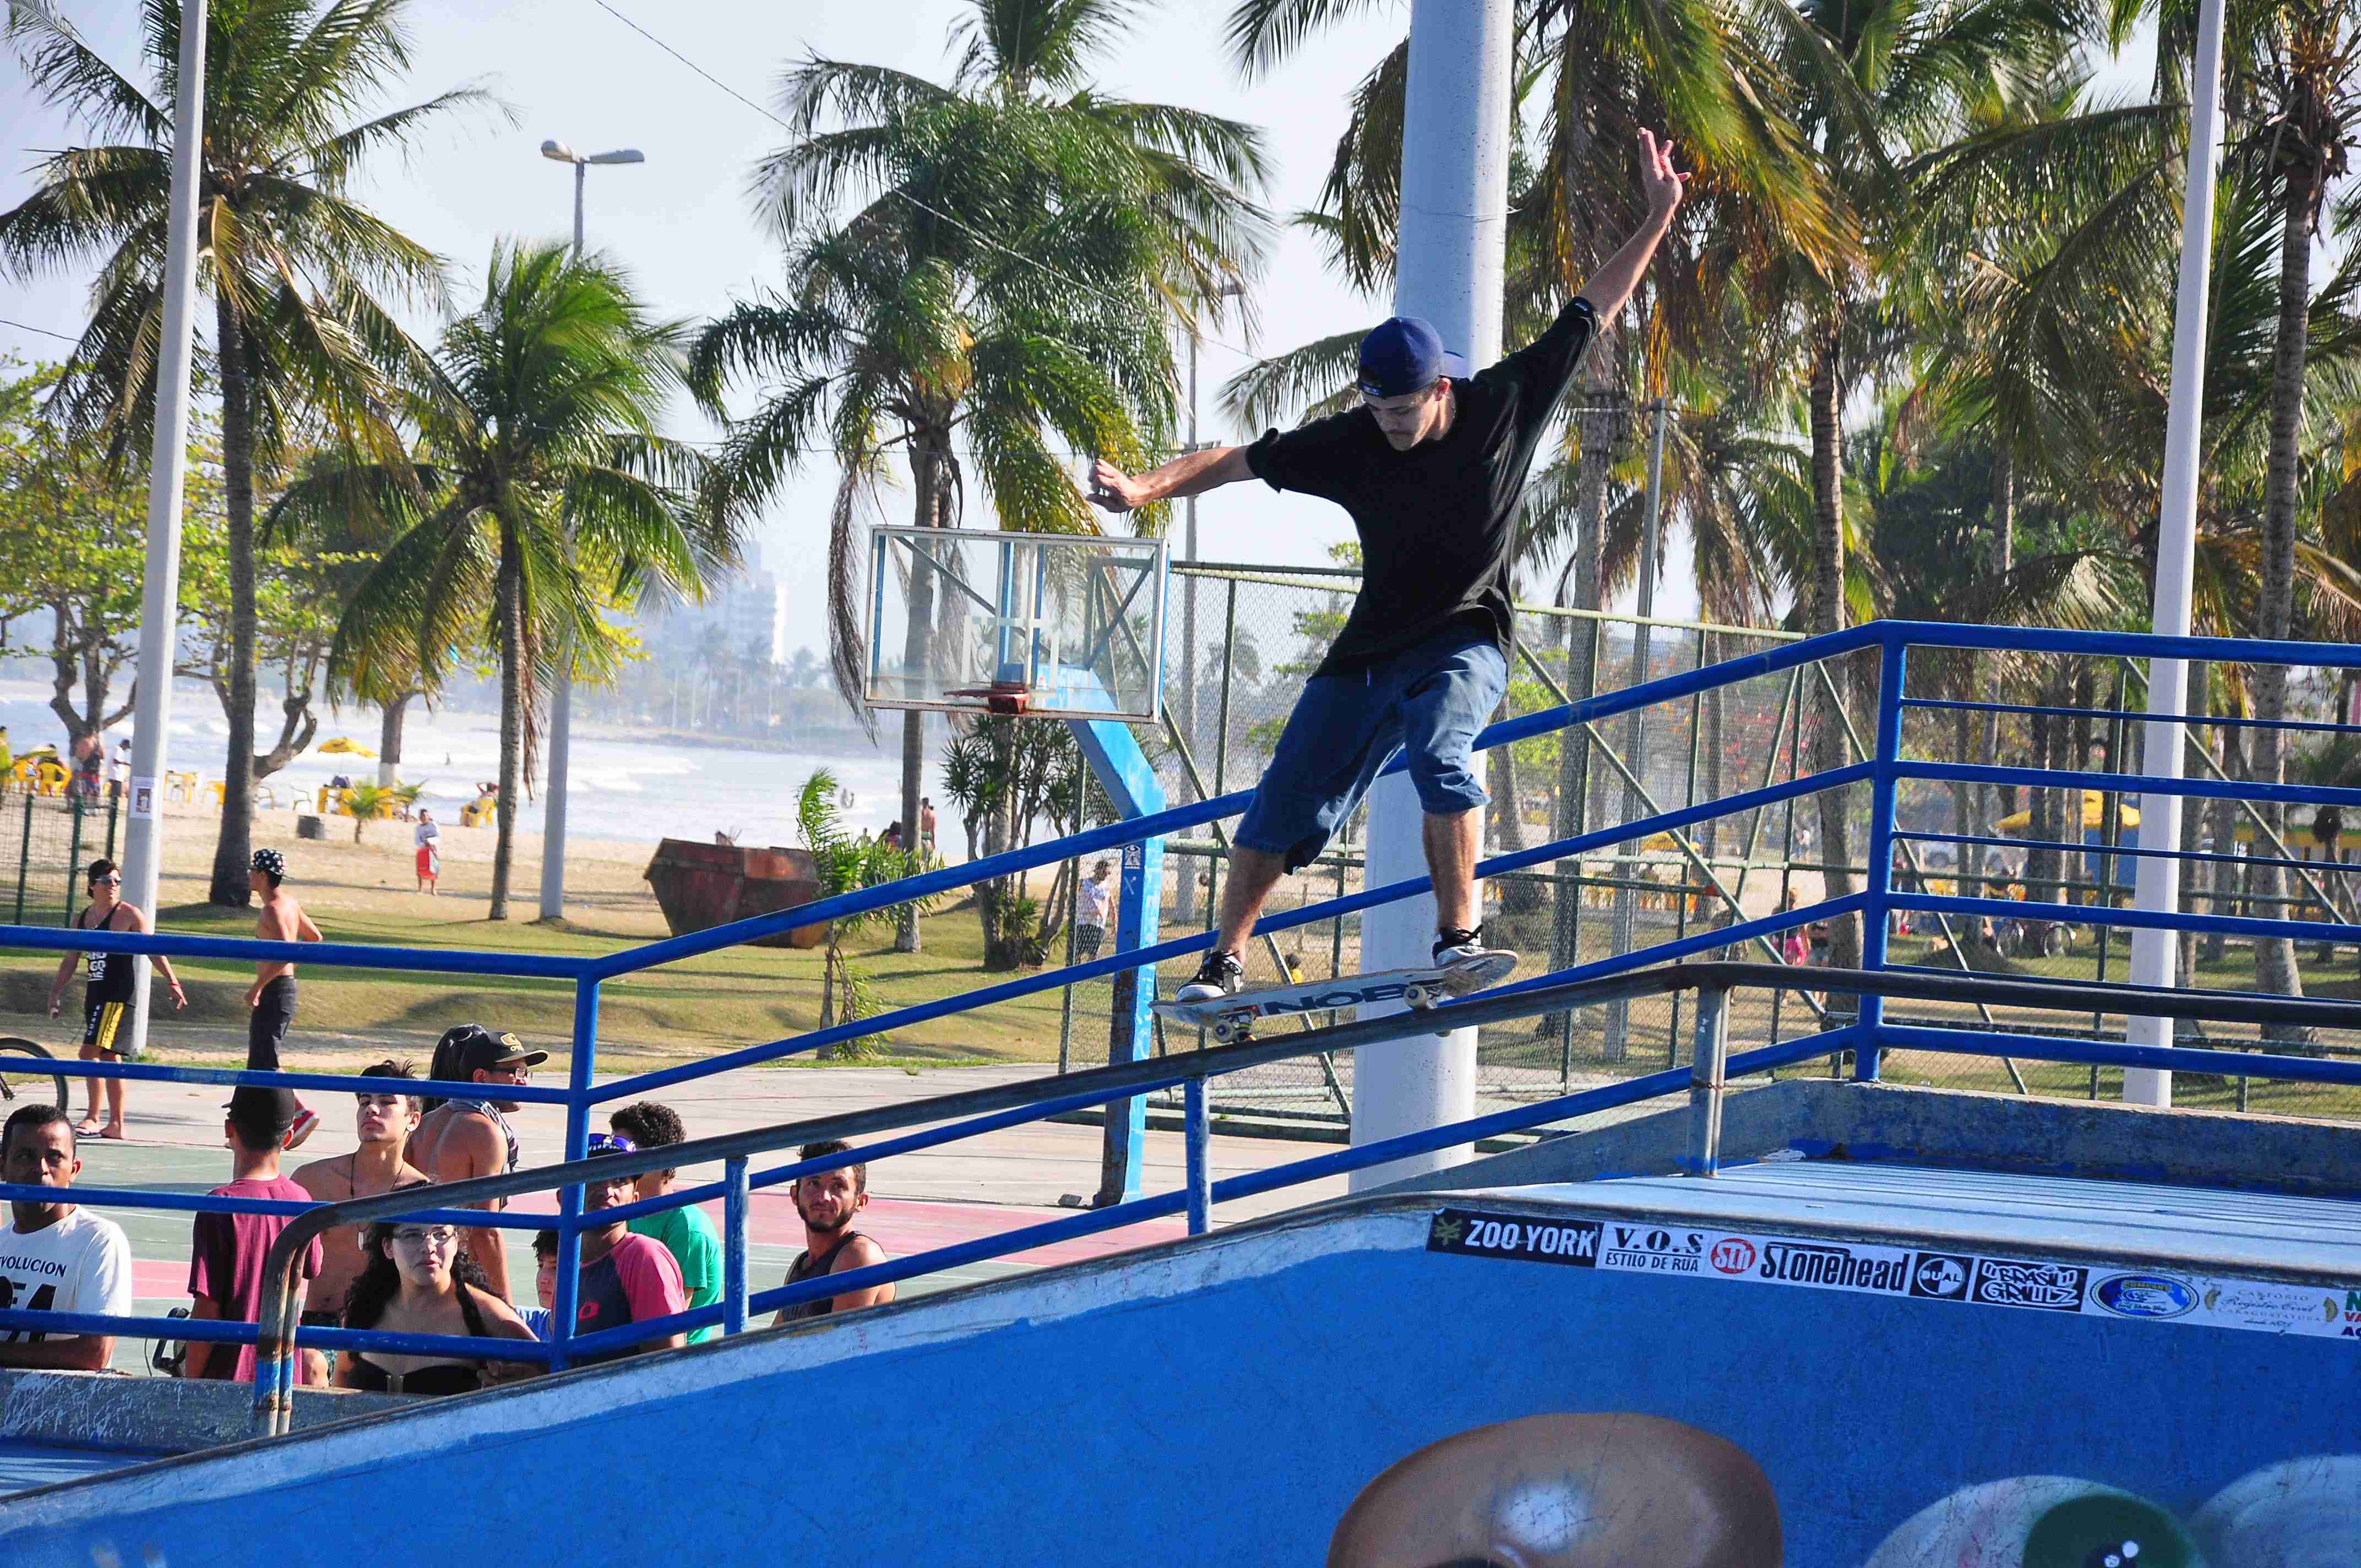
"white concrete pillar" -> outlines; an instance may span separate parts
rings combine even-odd
[[[1414,0],[1409,58],[1395,313],[1431,320],[1449,348],[1464,354],[1473,368],[1491,363],[1500,352],[1513,25],[1512,0]],[[1361,1145],[1467,1118],[1475,1109],[1477,1032],[1471,1028],[1362,1048],[1354,1066],[1353,1140]],[[1371,887],[1424,873],[1420,803],[1406,774],[1381,779],[1370,794],[1366,872]],[[1362,968],[1371,971],[1427,963],[1435,925],[1435,902],[1423,896],[1367,911],[1362,917]],[[1462,1146],[1356,1172],[1350,1182],[1356,1191],[1464,1161],[1471,1151]]]

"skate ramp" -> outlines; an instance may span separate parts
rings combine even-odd
[[[880,1311],[158,1464],[20,1496],[0,1516],[0,1549],[12,1563],[223,1564],[350,1562],[355,1519],[400,1519],[403,1553],[428,1562],[477,1562],[482,1543],[530,1530],[576,1564],[1319,1563],[1346,1514],[1396,1552],[1345,1561],[1440,1563],[1400,1520],[1470,1520],[1528,1563],[1887,1568],[2122,1563],[2301,1568],[2350,1564],[2361,1466],[2361,1254],[2345,1201],[1818,1160],[1745,1168],[1715,1180],[1643,1179],[1364,1199]]]

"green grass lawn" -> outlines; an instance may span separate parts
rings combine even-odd
[[[699,1058],[814,1029],[821,1013],[821,950],[741,947],[609,981],[600,990],[601,1064]],[[299,1025],[363,1036],[434,1036],[456,1022],[478,1021],[557,1049],[572,1036],[574,987],[566,981],[335,969],[314,964],[302,970]],[[331,942],[591,957],[616,952],[645,939],[590,924],[438,919],[415,915],[321,909],[314,917]],[[1060,995],[1051,991],[918,1025],[874,1043],[865,1061],[919,1065],[1056,1059]],[[946,907],[924,921],[919,954],[890,952],[891,927],[863,933],[850,951],[884,1007],[895,1008],[980,988],[1013,977],[982,972],[980,927],[972,909]],[[197,959],[179,966],[192,999],[185,1013],[158,1014],[153,1042],[160,1059],[208,1060],[234,1051],[231,1042],[203,1037],[243,1030],[249,966]],[[0,1032],[22,1033],[53,1045],[65,1038],[69,1020],[48,1021],[42,1011],[57,959],[20,951],[0,954]],[[196,905],[167,910],[163,924],[178,934],[241,936],[252,933],[252,913]],[[68,1007],[79,1006],[79,980],[69,988]],[[192,1026],[184,1042],[173,1037],[181,1025]]]

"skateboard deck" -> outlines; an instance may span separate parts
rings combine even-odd
[[[1426,967],[1394,970],[1247,990],[1228,996],[1192,1002],[1162,999],[1153,1003],[1155,1013],[1177,1024],[1207,1028],[1218,1043],[1227,1044],[1248,1036],[1256,1021],[1399,1001],[1414,1011],[1426,1011],[1449,999],[1490,987],[1512,973],[1519,960],[1514,954],[1504,953],[1480,963],[1452,970]]]

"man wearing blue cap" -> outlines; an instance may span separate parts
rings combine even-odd
[[[1424,812],[1423,843],[1438,907],[1433,961],[1444,969],[1482,963],[1499,954],[1484,946],[1475,872],[1486,795],[1473,765],[1472,741],[1504,694],[1512,623],[1510,562],[1521,495],[1538,444],[1601,318],[1613,320],[1639,284],[1682,199],[1683,181],[1664,146],[1643,129],[1638,137],[1647,217],[1536,342],[1471,378],[1427,321],[1396,316],[1371,331],[1359,348],[1359,407],[1252,443],[1189,454],[1136,478],[1102,461],[1092,469],[1093,500],[1115,512],[1249,478],[1334,501],[1350,514],[1363,547],[1363,585],[1345,624],[1302,692],[1236,834],[1215,945],[1179,1001],[1209,1000],[1242,988],[1241,952],[1268,894],[1280,875],[1312,862],[1400,748]]]

